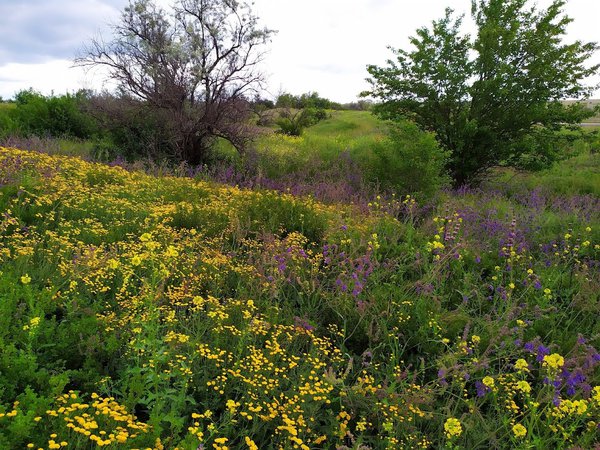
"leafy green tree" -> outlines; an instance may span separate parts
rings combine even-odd
[[[527,0],[473,0],[471,12],[478,30],[474,38],[461,32],[462,16],[456,17],[451,9],[447,9],[444,18],[433,22],[431,28],[421,27],[411,39],[412,50],[392,49],[397,60],[389,60],[386,67],[368,66],[370,89],[362,94],[380,100],[373,112],[384,118],[395,120],[411,118],[424,130],[434,131],[441,145],[451,153],[447,165],[456,185],[475,184],[491,167],[501,164],[519,166],[522,161],[543,161],[546,166],[561,155],[552,149],[563,138],[558,131],[566,124],[577,124],[594,113],[579,104],[564,105],[561,100],[567,98],[581,99],[589,96],[597,86],[585,86],[585,79],[595,73],[600,65],[587,65],[588,61],[598,47],[596,43],[562,42],[567,26],[572,20],[563,13],[564,0],[556,0],[545,10],[530,7]]]

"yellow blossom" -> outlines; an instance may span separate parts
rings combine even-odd
[[[245,438],[245,442],[249,449],[250,450],[258,450],[258,447],[253,440],[246,436]]]
[[[487,376],[483,378],[482,383],[486,386],[490,388],[494,387],[495,383],[494,379],[492,377],[488,376]]]
[[[600,386],[595,386],[593,389],[593,398],[596,402],[600,403]]]
[[[527,428],[520,424],[515,424],[512,428],[513,434],[514,432],[515,437],[520,438],[524,437],[527,433]]]
[[[552,369],[557,369],[561,368],[564,364],[564,356],[563,358],[560,354],[554,353],[550,355],[545,355],[543,361],[543,365]]]
[[[528,372],[529,370],[529,365],[526,360],[522,359],[518,359],[515,363],[515,369],[518,371]]]
[[[460,436],[463,430],[461,424],[459,420],[451,417],[446,420],[444,424],[444,428],[446,436],[449,439]]]

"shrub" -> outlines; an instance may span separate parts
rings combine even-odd
[[[277,124],[280,128],[280,132],[292,136],[300,136],[302,133],[304,128],[314,125],[323,120],[328,118],[327,112],[321,108],[307,107],[293,114],[289,110],[283,113],[281,118],[277,122]]]
[[[590,138],[590,142],[589,147],[592,154],[600,153],[600,132],[599,134],[597,130],[593,132],[593,136],[591,137]]]
[[[177,154],[176,143],[177,137],[169,125],[168,120],[163,113],[147,107],[145,103],[122,97],[106,95],[92,97],[90,104],[90,111],[102,125],[108,143],[100,143],[95,150],[99,152],[100,159],[111,158],[117,154],[129,160],[149,157],[157,159],[173,158]]]
[[[84,111],[84,107],[89,98],[85,91],[80,91],[74,95],[68,94],[61,96],[54,96],[46,97],[30,89],[19,92],[15,97],[17,107],[9,112],[14,123],[14,128],[21,134],[28,136],[35,135],[39,136],[66,137],[85,139],[92,137],[97,131],[96,123],[93,118]]]
[[[8,136],[13,133],[14,127],[14,122],[11,118],[7,111],[0,110],[0,138],[4,138]]]
[[[421,131],[415,123],[404,121],[390,126],[389,133],[386,139],[374,146],[370,161],[366,162],[367,177],[373,182],[377,182],[384,188],[395,190],[403,194],[419,194],[423,197],[431,197],[442,187],[448,183],[449,179],[444,169],[448,155],[438,144],[433,133]]]
[[[278,119],[276,123],[280,128],[279,132],[286,135],[291,136],[301,136],[304,129],[304,126],[300,120],[300,115],[295,115],[293,116],[285,116]]]

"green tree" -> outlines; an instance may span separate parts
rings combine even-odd
[[[594,113],[579,104],[564,105],[560,101],[566,98],[587,98],[597,86],[584,85],[586,78],[595,73],[600,65],[587,65],[588,61],[598,47],[596,43],[563,43],[566,27],[572,20],[563,13],[564,0],[554,0],[549,9],[541,10],[528,6],[528,0],[473,0],[471,13],[478,29],[474,38],[461,32],[462,16],[455,18],[453,11],[447,8],[444,18],[433,22],[431,28],[421,27],[410,40],[413,47],[410,51],[392,48],[397,60],[389,60],[386,67],[368,66],[370,90],[361,94],[381,100],[374,108],[375,114],[388,119],[410,118],[425,130],[434,131],[441,145],[450,152],[448,167],[456,185],[475,184],[491,167],[501,164],[517,166],[524,160],[543,161],[546,165],[559,157],[561,153],[554,150],[564,136],[557,132],[566,124],[577,124]]]

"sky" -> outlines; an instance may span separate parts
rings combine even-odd
[[[468,19],[471,0],[285,0],[254,0],[253,10],[261,19],[261,24],[278,31],[268,48],[263,67],[267,80],[265,96],[273,97],[282,92],[297,94],[312,91],[338,102],[355,101],[359,93],[368,88],[366,66],[370,64],[383,65],[392,55],[387,47],[408,48],[408,40],[415,30],[443,16],[446,6],[466,15],[465,30],[473,32],[473,26]],[[110,23],[118,22],[120,11],[128,4],[127,0],[0,0],[0,96],[7,99],[20,90],[31,87],[45,94],[72,92],[80,88],[101,89],[107,86],[101,74],[86,72],[80,68],[73,68],[73,59],[92,37],[101,35],[106,39],[110,38]],[[575,20],[568,28],[567,40],[600,41],[600,0],[568,0],[564,11]],[[537,0],[540,7],[547,6],[551,0]],[[169,0],[158,0],[168,6]],[[595,60],[600,62],[600,51]],[[600,83],[600,76],[593,81]],[[600,89],[594,96],[600,97]]]

